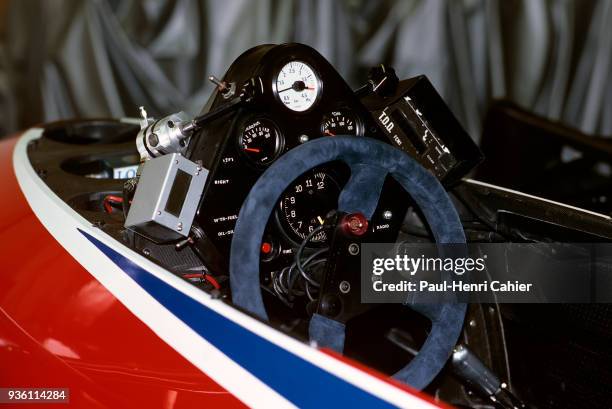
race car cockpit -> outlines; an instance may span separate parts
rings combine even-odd
[[[221,79],[211,77],[217,88],[198,117],[181,112],[152,120],[141,106],[141,119],[62,121],[45,126],[42,137],[29,147],[29,158],[47,185],[77,212],[112,238],[209,294],[306,343],[341,354],[379,372],[459,407],[529,408],[531,402],[556,402],[557,397],[548,363],[526,365],[527,358],[552,356],[528,341],[534,327],[550,315],[527,310],[527,305],[446,303],[434,304],[379,304],[362,302],[360,267],[363,243],[398,243],[595,242],[612,240],[609,216],[467,177],[485,158],[425,75],[400,81],[391,66],[373,66],[363,87],[352,90],[330,63],[313,48],[300,44],[255,46],[238,57]],[[575,314],[591,314],[586,306],[576,306]]]

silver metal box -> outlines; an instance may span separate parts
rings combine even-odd
[[[166,155],[146,161],[143,165],[137,187],[124,226],[157,241],[163,242],[177,239],[188,236],[204,187],[208,174],[207,170],[177,153]]]

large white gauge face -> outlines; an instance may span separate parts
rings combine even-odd
[[[312,107],[318,98],[320,91],[320,82],[313,69],[306,63],[299,61],[292,61],[283,66],[276,79],[276,87],[278,97],[283,104],[292,111],[301,112],[306,111]]]

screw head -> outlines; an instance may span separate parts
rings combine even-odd
[[[385,220],[389,220],[391,219],[393,215],[391,211],[389,210],[385,210],[383,213],[383,217]]]
[[[302,135],[300,135],[299,140],[300,143],[305,143],[309,141],[309,136],[304,134]]]
[[[144,248],[143,250],[143,254],[146,256],[149,256],[151,252],[150,251],[148,248]]]
[[[360,248],[358,244],[356,243],[351,243],[348,248],[348,250],[351,255],[355,255],[359,254],[360,250]]]
[[[158,145],[159,144],[159,140],[158,136],[154,133],[151,133],[148,138],[149,145],[150,145],[154,147]]]
[[[342,281],[339,285],[339,289],[341,293],[345,294],[349,292],[351,287],[349,282],[347,281]]]

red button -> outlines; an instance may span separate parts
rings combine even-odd
[[[272,250],[272,246],[270,243],[264,242],[261,247],[261,252],[265,254],[269,254]]]
[[[355,236],[361,236],[367,232],[368,226],[368,221],[364,215],[360,213],[346,214],[341,221],[341,224],[345,232]]]

